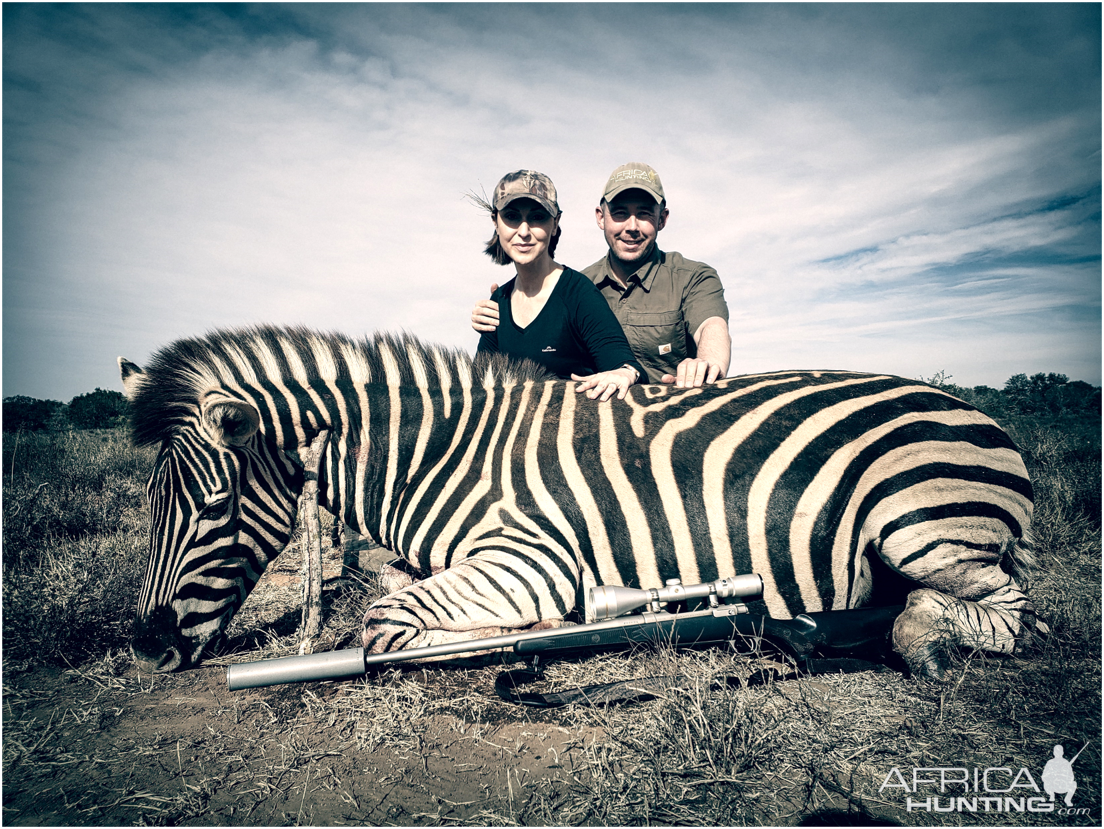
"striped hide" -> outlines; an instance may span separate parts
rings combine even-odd
[[[376,602],[365,614],[363,645],[374,652],[494,635],[585,613],[586,588],[600,583],[654,588],[675,577],[689,584],[757,571],[764,579],[763,608],[778,619],[813,611],[892,603],[908,595],[908,606],[894,627],[894,645],[916,673],[938,677],[947,670],[947,644],[1010,653],[1034,626],[1034,609],[1016,579],[1030,561],[1031,485],[1014,443],[990,418],[936,388],[896,377],[833,371],[793,371],[729,378],[700,390],[638,385],[624,400],[599,403],[575,392],[573,383],[546,379],[537,366],[427,346],[408,336],[359,341],[297,329],[258,328],[176,342],[156,355],[146,371],[120,358],[137,442],[162,446],[149,483],[152,552],[139,607],[133,652],[151,670],[170,670],[193,664],[222,632],[269,562],[288,544],[303,478],[297,455],[322,428],[331,432],[319,478],[320,501],[342,521],[393,551],[426,577]]]

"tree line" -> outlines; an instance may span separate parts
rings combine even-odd
[[[96,388],[94,391],[76,396],[67,404],[54,400],[43,400],[21,395],[7,397],[2,400],[3,432],[31,431],[62,431],[70,429],[94,429],[111,428],[125,424],[129,415],[129,403],[121,392]]]
[[[950,383],[951,376],[942,371],[925,381],[958,396],[992,416],[1024,415],[1051,416],[1094,414],[1099,416],[1101,412],[1101,388],[1082,381],[1069,381],[1066,375],[1053,373],[1019,374],[1012,376],[1000,390],[987,386],[963,387]],[[42,400],[21,395],[3,398],[3,432],[109,428],[124,425],[129,414],[129,403],[121,392],[97,388],[92,392],[76,396],[67,404],[53,400]]]
[[[988,386],[962,387],[951,383],[951,375],[942,372],[925,381],[954,395],[996,418],[1015,416],[1031,416],[1044,419],[1088,415],[1101,416],[1101,388],[1079,380],[1070,381],[1066,375],[1055,373],[1017,374],[1007,380],[1003,388],[998,390]]]

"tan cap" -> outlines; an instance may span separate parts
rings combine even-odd
[[[665,198],[663,188],[659,177],[655,170],[645,163],[631,162],[617,168],[611,175],[607,183],[602,197],[608,202],[625,190],[634,189],[643,190],[655,198],[657,203],[663,202]]]
[[[504,176],[497,185],[494,192],[494,208],[499,211],[513,201],[522,198],[532,199],[550,212],[552,216],[559,216],[561,212],[558,206],[556,188],[548,176],[532,170],[520,170]]]

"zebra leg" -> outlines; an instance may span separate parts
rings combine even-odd
[[[966,560],[928,575],[923,581],[928,586],[909,593],[905,609],[895,622],[892,637],[894,649],[904,658],[913,675],[939,680],[946,679],[958,648],[964,648],[1011,654],[1030,639],[1032,627],[1036,627],[1034,607],[1014,578],[1003,570],[996,561]],[[942,551],[960,554],[966,549],[958,545],[955,551]],[[1046,631],[1040,622],[1037,627],[1041,633]],[[931,553],[938,555],[938,548]]]
[[[364,616],[363,647],[371,654],[401,649],[437,645],[503,635],[537,626],[557,626],[574,606],[578,576],[575,568],[550,561],[548,551],[527,551],[494,549],[481,551],[421,581],[417,581],[373,603]]]

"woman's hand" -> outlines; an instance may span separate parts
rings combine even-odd
[[[571,379],[578,382],[575,392],[585,392],[590,399],[600,398],[601,401],[606,401],[616,392],[619,400],[624,399],[629,387],[636,383],[639,378],[638,372],[630,366],[624,366],[618,369],[585,376],[572,374]]]

